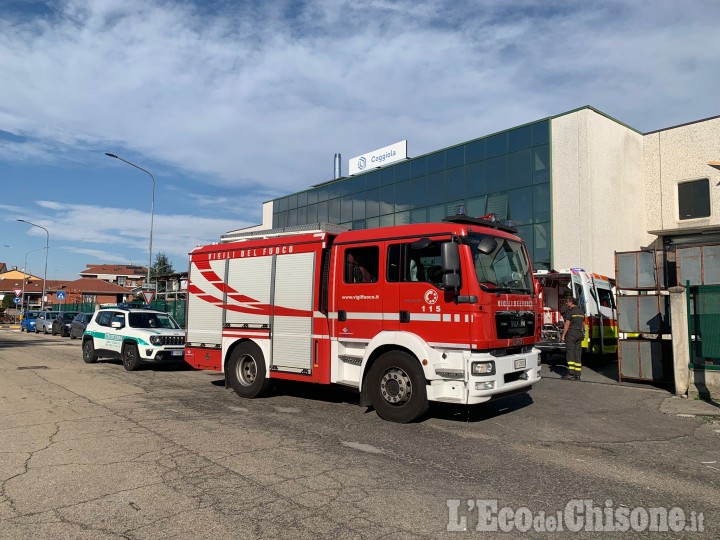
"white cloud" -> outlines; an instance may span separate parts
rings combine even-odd
[[[51,252],[56,245],[72,244],[64,248],[74,253],[88,255],[100,261],[125,262],[132,260],[137,263],[147,264],[147,256],[149,252],[150,214],[133,209],[86,205],[57,204],[52,201],[39,201],[38,205],[45,211],[29,220],[47,227],[51,232]],[[188,215],[155,214],[153,226],[153,260],[158,252],[162,251],[172,258],[185,264],[188,252],[196,246],[218,241],[222,233],[255,224],[249,222]],[[32,235],[45,234],[41,230],[34,228],[27,233]],[[114,247],[111,253],[108,246]]]
[[[88,256],[90,263],[97,261],[99,263],[111,263],[128,264],[129,261],[122,257],[118,256],[114,253],[101,250],[72,247],[65,249],[75,254]]]
[[[332,155],[339,151],[346,158],[407,137],[412,156],[590,103],[640,130],[650,130],[717,114],[719,34],[715,27],[720,5],[713,1],[630,3],[619,0],[555,5],[526,1],[512,4],[496,1],[462,4],[455,2],[339,2],[331,0],[296,3],[227,3],[217,16],[186,3],[133,0],[67,0],[57,5],[56,15],[25,20],[5,16],[0,24],[0,129],[30,137],[28,142],[0,142],[0,159],[41,160],[53,155],[76,160],[74,152],[99,145],[129,148],[221,184],[265,186],[269,193],[296,190],[332,177]]]

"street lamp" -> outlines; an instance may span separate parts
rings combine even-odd
[[[25,260],[23,268],[23,282],[21,300],[21,310],[25,310],[24,304],[24,300],[25,286],[27,278],[27,258],[30,253],[42,250],[48,248],[39,248],[28,251],[25,255]],[[29,304],[28,307],[29,310]],[[44,298],[44,293],[43,296]]]
[[[35,224],[23,219],[18,219],[17,221],[25,223],[44,230],[46,233],[46,244],[45,251],[46,249],[45,265],[43,281],[43,289],[41,301],[41,310],[44,310],[45,304],[46,286],[47,268],[49,245],[49,233],[47,229],[39,225]]]
[[[153,229],[154,207],[155,180],[153,175],[147,170],[113,153],[105,152],[106,156],[117,159],[148,174],[151,178],[152,182],[151,216],[149,251],[149,260],[147,272],[147,286],[150,287],[150,272],[152,264],[152,251]]]

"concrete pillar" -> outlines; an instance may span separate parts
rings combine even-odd
[[[670,315],[672,339],[675,391],[676,396],[683,396],[687,393],[690,382],[690,368],[689,370],[690,356],[689,347],[690,337],[688,331],[688,320],[686,290],[684,286],[669,287],[670,299]]]

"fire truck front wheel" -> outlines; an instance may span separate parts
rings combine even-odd
[[[269,386],[270,381],[266,379],[266,366],[262,352],[256,344],[250,342],[246,342],[239,345],[233,352],[228,362],[226,370],[226,375],[232,388],[240,397],[249,398],[253,398],[257,397],[266,391]]]
[[[384,354],[377,359],[371,368],[366,382],[369,386],[370,400],[378,415],[385,420],[400,423],[412,422],[426,413],[429,407],[427,397],[425,377],[416,359],[407,353],[400,351],[393,351]]]

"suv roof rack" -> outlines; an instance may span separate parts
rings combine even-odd
[[[152,309],[149,304],[136,302],[125,302],[121,303],[100,304],[98,309],[111,309],[111,308],[128,310],[131,309]]]

